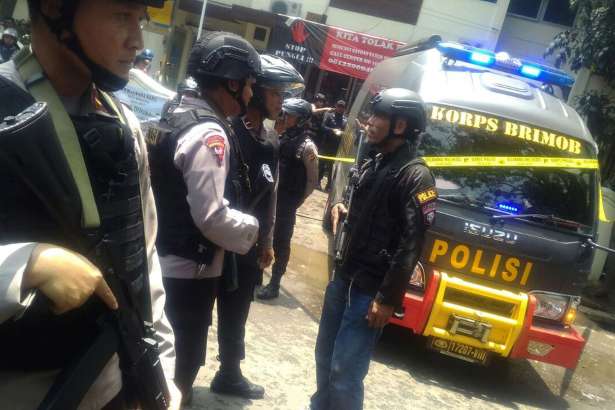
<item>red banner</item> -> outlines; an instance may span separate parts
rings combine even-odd
[[[328,27],[327,39],[320,60],[320,68],[326,70],[362,79],[366,79],[369,74],[380,61],[393,56],[396,50],[404,45],[404,43],[383,38],[341,29],[334,27]]]

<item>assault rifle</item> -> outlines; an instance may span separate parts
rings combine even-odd
[[[141,315],[149,315],[150,302],[149,280],[146,275],[142,278],[143,293],[148,299],[140,305],[129,288],[136,285],[121,278],[120,247],[106,237],[101,239],[92,249],[83,249],[83,254],[98,266],[117,299],[119,307],[118,311],[105,313],[99,318],[100,332],[92,345],[72,360],[60,373],[38,409],[53,410],[77,408],[81,401],[104,367],[115,353],[119,354],[124,386],[129,396],[145,410],[162,410],[168,408],[170,395],[158,356],[158,348],[151,323],[145,322]],[[67,238],[71,238],[79,244],[92,243],[90,234],[96,233],[96,229],[85,230],[82,226],[83,207],[77,184],[71,172],[70,162],[57,135],[46,103],[39,102],[32,105],[14,117],[0,118],[0,168],[17,177],[38,197],[61,228]],[[148,306],[140,312],[138,306]]]
[[[351,227],[348,221],[348,217],[340,215],[340,219],[339,219],[334,242],[334,252],[336,265],[339,266],[342,264],[346,257],[347,252],[351,237]],[[350,171],[349,181],[344,191],[343,198],[343,202],[347,204],[348,213],[350,213],[355,192],[358,185],[360,175],[357,168],[353,167]]]

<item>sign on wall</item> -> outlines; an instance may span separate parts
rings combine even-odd
[[[298,65],[313,64],[324,70],[335,72],[364,80],[378,63],[385,59],[393,56],[396,50],[405,44],[400,42],[344,29],[315,23],[296,18],[289,17],[274,27],[269,47],[269,52],[285,59]]]

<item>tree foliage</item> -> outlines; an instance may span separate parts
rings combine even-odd
[[[575,73],[584,68],[603,78],[609,89],[588,91],[576,99],[573,103],[581,114],[586,118],[589,128],[597,142],[601,151],[599,156],[601,165],[603,180],[611,186],[615,187],[615,165],[613,160],[615,153],[615,71],[615,0],[570,0],[571,7],[577,11],[577,15],[574,26],[570,29],[558,34],[548,48],[544,54],[554,56],[557,66],[568,65]]]

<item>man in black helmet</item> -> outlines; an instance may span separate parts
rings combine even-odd
[[[372,99],[372,115],[368,121],[367,142],[379,152],[361,166],[350,209],[340,197],[330,212],[335,233],[340,215],[346,213],[350,229],[346,251],[326,290],[316,347],[317,390],[311,399],[311,409],[318,410],[324,409],[357,410],[363,407],[363,380],[367,373],[372,352],[384,327],[395,310],[401,306],[408,281],[420,255],[426,229],[434,222],[436,194],[434,178],[423,160],[415,156],[420,133],[424,131],[426,119],[423,103],[419,95],[407,89],[386,89]]]
[[[322,146],[321,154],[327,156],[336,156],[341,139],[342,134],[347,125],[347,118],[345,114],[346,108],[346,101],[340,100],[336,103],[334,111],[326,113],[323,120],[322,127],[321,148]],[[327,176],[327,184],[324,190],[328,191],[331,182],[333,163],[331,160],[324,160],[320,162],[319,173],[319,185],[324,177]]]
[[[145,344],[131,343],[118,350],[108,341],[102,345],[112,349],[110,360],[95,372],[88,364],[100,361],[85,353],[89,347],[98,346],[90,352],[96,357],[100,351],[101,325],[111,316],[135,319],[141,326],[132,330],[145,330],[144,321],[153,322],[161,360],[168,379],[173,380],[175,357],[172,332],[164,314],[164,294],[158,259],[154,246],[157,228],[155,207],[150,185],[145,142],[135,115],[114,99],[111,93],[125,87],[134,56],[143,46],[141,27],[147,16],[146,6],[162,7],[164,1],[50,0],[28,0],[32,29],[32,48],[19,51],[13,60],[0,65],[0,144],[17,147],[16,152],[37,153],[36,162],[27,154],[25,167],[15,167],[15,157],[1,145],[0,188],[11,195],[3,195],[0,204],[0,350],[0,408],[36,408],[46,396],[77,402],[63,408],[95,409],[104,408],[124,408],[124,398],[132,399],[134,378],[121,377],[132,372],[125,351],[144,348]],[[52,146],[54,141],[63,141],[59,151],[36,151],[26,143],[32,135],[9,132],[16,119],[3,119],[29,110],[37,101],[46,103],[51,121],[43,124],[36,134],[38,145]],[[66,383],[67,396],[49,387],[55,382]],[[56,173],[27,173],[31,169],[46,169],[61,170]],[[70,370],[74,364],[85,365],[77,375]],[[89,386],[84,395],[76,390]],[[171,381],[168,386],[173,394],[176,390]],[[178,408],[180,396],[176,396],[174,408]],[[142,374],[149,384],[155,382]]]
[[[195,80],[200,91],[200,98],[185,96],[171,114],[161,120],[159,126],[150,128],[147,136],[153,188],[159,214],[159,228],[157,246],[160,255],[167,300],[166,311],[175,334],[177,355],[175,381],[185,397],[184,402],[189,403],[192,396],[192,386],[199,369],[204,364],[208,329],[211,324],[213,305],[219,288],[231,290],[237,287],[237,269],[225,270],[224,281],[220,281],[225,261],[225,249],[231,266],[235,265],[234,254],[245,254],[257,243],[259,228],[258,220],[242,210],[243,199],[251,193],[251,186],[247,167],[227,118],[245,114],[247,106],[253,94],[252,88],[256,75],[260,73],[260,56],[248,41],[231,33],[214,32],[206,35],[194,45],[189,58],[187,74]]]
[[[318,152],[306,124],[312,114],[312,105],[307,101],[296,98],[291,98],[284,101],[282,109],[285,130],[280,139],[280,173],[275,226],[273,240],[273,244],[275,259],[272,269],[272,276],[269,284],[257,292],[257,298],[265,300],[273,299],[279,296],[280,281],[286,270],[290,256],[291,240],[296,220],[296,211],[313,191],[316,185],[318,176]]]
[[[251,187],[251,191],[240,204],[237,198],[228,198],[233,206],[253,215],[258,219],[260,228],[257,244],[245,255],[237,255],[238,287],[232,290],[221,289],[218,298],[218,337],[220,369],[212,381],[211,388],[214,392],[230,394],[252,399],[261,399],[264,394],[264,388],[248,381],[242,374],[240,367],[241,360],[245,358],[245,327],[256,284],[262,283],[262,270],[271,264],[273,257],[273,227],[276,207],[278,164],[278,136],[274,131],[265,127],[264,123],[265,119],[277,120],[281,112],[284,95],[292,93],[300,93],[303,89],[303,78],[290,64],[278,57],[262,55],[261,60],[262,73],[257,76],[253,97],[244,116],[233,118],[232,125],[238,139],[239,146],[248,166]],[[225,270],[231,269],[232,265],[226,264]]]

